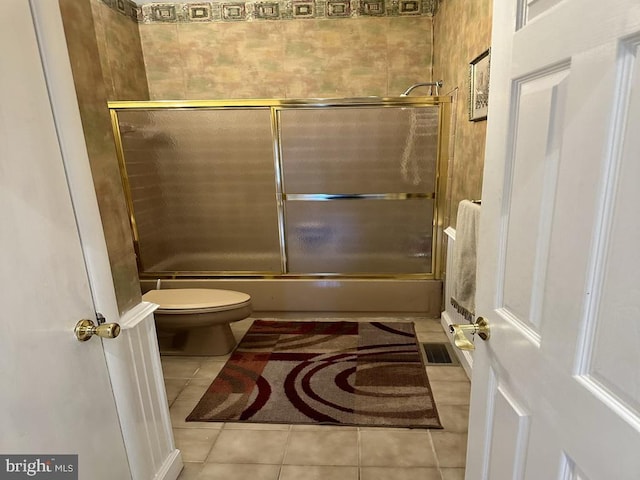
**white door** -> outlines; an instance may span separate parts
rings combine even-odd
[[[475,342],[466,479],[593,480],[640,479],[640,197],[636,194],[640,177],[640,3],[636,0],[495,0],[494,6],[489,117],[479,250],[477,313],[489,320],[491,339]]]
[[[1,250],[0,283],[0,379],[3,383],[0,398],[0,454],[79,454],[79,479],[127,480],[131,478],[101,341],[97,336],[86,342],[77,341],[72,332],[77,321],[84,318],[95,319],[95,311],[54,122],[29,5],[26,0],[4,0],[0,26],[0,176],[0,246]]]

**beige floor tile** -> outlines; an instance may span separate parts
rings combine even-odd
[[[440,319],[418,319],[414,321],[415,329],[417,333],[430,332],[434,332],[439,333],[444,332]]]
[[[197,403],[191,400],[185,401],[178,399],[171,405],[170,412],[171,423],[174,428],[199,428],[218,429],[222,429],[224,424],[221,422],[186,422],[185,419],[191,412]]]
[[[211,382],[200,380],[190,380],[186,387],[182,390],[176,399],[174,403],[181,403],[186,404],[191,403],[193,408],[197,404],[204,394],[208,388]]]
[[[247,423],[225,422],[223,429],[228,430],[266,430],[287,431],[291,429],[291,425],[287,424],[282,424],[252,423]]]
[[[291,429],[294,431],[341,431],[357,431],[359,427],[353,426],[344,426],[322,425],[300,424],[296,425],[292,425]]]
[[[437,407],[441,422],[444,430],[448,432],[463,433],[468,431],[469,415],[469,406],[465,405],[439,405]]]
[[[219,463],[250,464],[269,464],[278,465],[282,463],[289,433],[285,431],[236,430],[223,430],[218,437],[208,457],[207,462]]]
[[[203,463],[193,463],[185,462],[184,467],[179,476],[177,480],[197,480],[198,476],[202,469],[204,465]]]
[[[462,367],[458,366],[427,366],[427,374],[431,382],[432,381],[452,381],[469,382],[469,378],[467,377],[466,373]]]
[[[441,332],[417,332],[417,338],[420,343],[442,343],[449,342],[448,338],[442,330]]]
[[[196,373],[193,379],[199,379],[208,380],[209,382],[213,381],[218,374],[222,369],[225,363],[209,358],[202,362],[200,367]]]
[[[231,328],[237,340],[240,341],[252,324],[254,320],[251,318],[231,323]]]
[[[437,468],[417,467],[361,467],[360,472],[360,480],[441,480],[440,474]]]
[[[465,474],[465,468],[442,468],[441,470],[442,480],[464,480]]]
[[[391,431],[404,432],[418,431],[416,432],[424,431],[422,430],[413,430],[406,427],[358,427],[358,430],[362,432],[368,431],[377,432],[387,432]]]
[[[204,466],[200,473],[195,480],[277,480],[280,469],[280,465],[265,465],[249,464],[245,465],[233,464],[215,464],[209,463]]]
[[[168,356],[162,356],[161,361],[164,377],[165,378],[189,378],[193,377],[200,366],[202,359],[198,357]]]
[[[182,453],[183,462],[204,462],[208,455],[216,439],[219,434],[220,430],[204,429],[184,429],[179,428],[173,429],[174,439],[177,447]]]
[[[380,431],[364,430],[360,431],[360,466],[410,467],[435,467],[436,463],[428,431],[407,430],[403,431],[385,429]]]
[[[470,395],[470,382],[456,382],[434,381],[430,381],[430,383],[436,404],[436,406],[445,405],[469,405]]]
[[[317,465],[338,466],[347,465],[358,466],[358,434],[357,430],[349,431],[337,431],[332,429],[324,431],[291,431],[284,462],[287,465]]]
[[[452,433],[432,430],[431,435],[440,468],[461,468],[465,466],[466,459],[467,433]]]
[[[212,356],[206,357],[207,361],[214,362],[222,362],[223,364],[229,360],[233,352],[230,353],[225,355]]]
[[[168,378],[164,380],[168,404],[170,406],[175,401],[179,394],[180,394],[187,384],[188,380],[184,378]]]
[[[196,376],[193,378],[189,380],[187,387],[192,387],[195,391],[195,387],[199,387],[204,389],[206,391],[211,384],[212,383],[212,379],[206,378],[199,378],[196,373]]]
[[[279,480],[358,480],[358,467],[354,466],[308,466],[284,465],[281,470]]]

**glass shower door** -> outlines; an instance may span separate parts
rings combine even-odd
[[[200,109],[150,109],[120,110],[117,114],[129,200],[141,271],[145,273],[226,271],[239,272],[282,273],[281,246],[278,224],[271,115],[270,108],[234,108]]]
[[[438,127],[439,111],[437,106],[413,107],[362,107],[341,106],[322,108],[297,108],[283,109],[278,112],[286,248],[288,273],[382,274],[433,273],[433,223],[438,145]]]

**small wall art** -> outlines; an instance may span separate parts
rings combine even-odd
[[[469,121],[475,121],[485,120],[487,117],[489,94],[490,55],[490,49],[488,49],[470,62],[469,93]]]

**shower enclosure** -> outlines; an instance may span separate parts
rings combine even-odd
[[[443,126],[448,126],[449,99],[444,97],[408,97],[386,98],[369,97],[356,99],[320,100],[249,100],[161,102],[113,102],[109,104],[119,153],[124,190],[127,198],[141,279],[170,278],[249,278],[316,279],[320,278],[435,279],[440,278],[440,219],[437,205],[443,201],[446,163],[440,159],[447,150]]]

